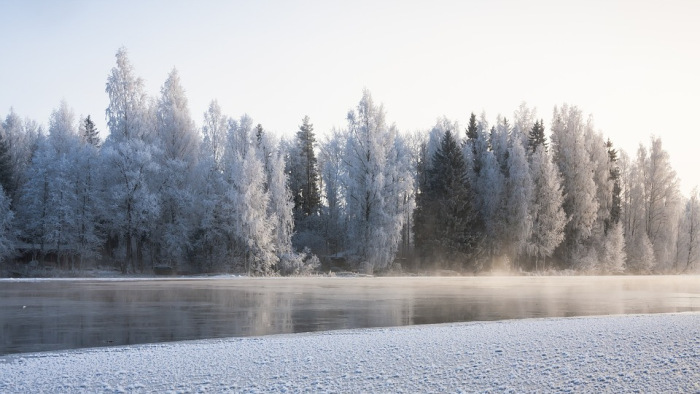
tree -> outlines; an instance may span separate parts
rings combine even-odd
[[[157,135],[165,160],[177,160],[184,161],[187,167],[191,167],[196,160],[198,151],[199,139],[194,123],[191,118],[186,95],[181,83],[178,70],[174,68],[161,88],[161,94],[157,106]]]
[[[21,187],[26,182],[27,170],[31,162],[34,152],[38,145],[38,139],[43,130],[36,122],[28,119],[23,121],[15,111],[11,108],[2,125],[4,138],[8,147],[12,171],[12,184],[5,191],[8,196],[11,200],[11,205],[15,203],[19,198],[18,194]]]
[[[622,190],[620,181],[621,173],[618,164],[617,150],[613,148],[612,142],[608,139],[606,143],[607,153],[608,151],[609,174],[609,178],[613,185],[612,190],[611,202],[609,218],[605,228],[606,233],[609,228],[620,221],[622,212],[622,203],[621,196]]]
[[[344,159],[346,150],[347,134],[334,129],[330,136],[320,144],[319,159],[319,167],[326,204],[321,209],[320,218],[322,235],[328,255],[334,255],[344,250],[347,231],[347,223],[345,207],[346,186],[346,173],[347,169],[344,164]]]
[[[103,150],[105,169],[103,173],[105,184],[109,209],[106,213],[108,231],[110,235],[118,239],[120,247],[113,256],[117,261],[122,272],[126,274],[130,268],[133,272],[144,269],[144,250],[155,237],[155,226],[160,215],[160,208],[159,199],[149,180],[155,179],[160,170],[160,166],[154,157],[160,154],[155,147],[141,140],[137,139],[114,143],[110,139]]]
[[[535,258],[535,270],[539,269],[541,260],[542,267],[546,269],[546,258],[551,256],[564,239],[564,230],[567,222],[567,218],[562,206],[564,198],[561,185],[561,178],[549,154],[543,145],[538,145],[531,157],[530,164],[533,184],[532,221],[532,232],[527,246],[528,254]]]
[[[80,124],[80,128],[79,133],[83,142],[91,145],[97,148],[101,147],[101,140],[99,136],[99,132],[96,127],[94,123],[91,119],[89,114]]]
[[[467,141],[474,141],[477,139],[478,133],[477,135],[478,127],[476,119],[476,115],[472,112],[470,116],[469,122],[466,131],[466,135]]]
[[[393,260],[401,240],[401,232],[404,222],[403,210],[398,200],[402,200],[412,186],[412,179],[406,168],[394,159],[397,146],[397,132],[395,127],[386,125],[384,107],[375,105],[369,92],[365,90],[362,98],[355,111],[350,111],[348,115],[348,141],[346,147],[347,182],[346,199],[349,224],[348,244],[356,261],[369,271],[386,268]]]
[[[152,180],[158,196],[161,216],[158,222],[158,229],[155,233],[152,241],[158,248],[158,257],[170,265],[177,266],[185,263],[191,250],[191,238],[195,226],[192,207],[195,200],[195,192],[191,189],[192,181],[191,177],[194,172],[199,152],[199,137],[189,111],[188,102],[177,71],[173,69],[162,87],[157,109],[157,143],[159,147],[156,158],[160,166],[159,176]]]
[[[106,214],[109,236],[118,239],[118,248],[110,251],[118,262],[123,273],[132,270],[143,270],[145,253],[155,237],[157,218],[160,214],[160,203],[157,193],[159,185],[153,183],[161,169],[159,158],[164,154],[154,140],[157,136],[153,131],[158,130],[157,113],[144,93],[143,80],[135,76],[125,48],[120,48],[116,55],[117,64],[109,74],[105,90],[109,97],[109,104],[106,110],[107,122],[110,133],[103,150],[105,168],[104,175],[107,203],[111,211]]]
[[[11,154],[8,139],[1,123],[0,124],[0,184],[5,194],[5,191],[11,191],[14,185],[14,178]]]
[[[0,186],[0,263],[15,254],[15,245],[16,237],[14,223],[14,213],[11,209],[9,199]]]
[[[537,147],[541,146],[545,149],[547,149],[547,144],[543,122],[544,121],[540,120],[536,121],[534,125],[530,131],[528,137],[528,149],[530,154],[534,153]]]
[[[290,189],[292,190],[294,203],[294,210],[299,218],[296,222],[301,222],[301,219],[308,217],[317,213],[320,207],[321,201],[319,183],[319,176],[316,156],[314,150],[316,139],[313,131],[313,127],[307,115],[303,120],[298,132],[297,131],[295,142],[289,157]]]
[[[202,130],[204,137],[203,143],[208,154],[210,154],[213,161],[220,168],[224,156],[226,144],[226,138],[228,127],[228,119],[222,112],[217,100],[213,100],[204,114],[204,123]]]
[[[697,187],[692,192],[690,198],[687,199],[679,224],[678,249],[676,263],[678,271],[688,272],[693,270],[700,258],[700,197]]]
[[[571,107],[565,104],[561,109],[555,107],[553,116],[551,141],[555,160],[562,175],[562,181],[564,196],[563,208],[569,220],[565,229],[565,239],[561,251],[566,264],[571,267],[583,260],[577,257],[590,254],[588,250],[591,246],[588,241],[592,234],[598,211],[598,202],[596,198],[597,189],[593,176],[593,166],[586,148],[584,137],[584,125],[581,112],[577,107]]]
[[[601,271],[604,273],[615,274],[623,272],[625,268],[626,257],[625,248],[625,240],[621,223],[617,222],[615,223],[611,223],[611,226],[606,233],[603,240],[602,251],[602,255],[600,259]]]
[[[462,268],[467,266],[467,258],[474,241],[471,232],[471,224],[474,215],[470,203],[472,199],[467,182],[467,166],[457,142],[453,136],[450,129],[444,131],[439,147],[432,157],[428,168],[422,171],[427,171],[428,175],[422,182],[422,189],[417,201],[414,227],[416,234],[416,247],[422,252],[424,260],[437,262],[444,261],[453,266]]]
[[[526,152],[519,137],[515,134],[510,140],[509,154],[507,161],[507,170],[508,176],[505,181],[504,198],[504,206],[501,212],[504,224],[501,239],[503,246],[503,253],[511,264],[515,263],[519,255],[525,250],[527,241],[530,237],[532,230],[531,206],[533,193],[533,184],[530,173]]]
[[[111,71],[108,77],[105,90],[109,97],[109,105],[106,110],[107,124],[110,131],[110,138],[116,141],[130,140],[134,138],[145,139],[150,131],[146,127],[146,117],[147,98],[144,92],[144,81],[134,75],[133,68],[128,58],[126,49],[122,47],[116,52],[117,65]]]
[[[679,183],[676,173],[671,166],[669,154],[663,149],[661,139],[657,137],[652,137],[649,152],[641,146],[638,158],[640,167],[643,175],[644,216],[645,230],[648,238],[654,248],[655,259],[660,269],[669,269],[675,255],[671,248],[676,245],[677,229],[676,223],[680,208],[680,200]]]
[[[222,210],[223,221],[229,223],[225,229],[229,239],[229,248],[233,258],[243,263],[243,268],[251,274],[264,275],[272,273],[279,259],[275,253],[274,232],[275,218],[269,218],[270,196],[266,189],[267,177],[261,155],[256,152],[258,143],[257,137],[252,134],[252,120],[244,115],[239,122],[230,121],[225,160],[225,186]]]
[[[596,200],[598,204],[598,208],[595,221],[593,225],[592,232],[593,238],[590,238],[596,248],[604,243],[603,239],[607,231],[606,224],[610,222],[610,216],[612,209],[613,183],[610,177],[610,172],[611,168],[606,141],[601,133],[594,130],[592,117],[589,117],[584,134],[585,143],[589,156],[589,161],[592,167],[592,171],[596,194]]]

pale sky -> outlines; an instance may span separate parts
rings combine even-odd
[[[404,131],[427,130],[443,115],[465,126],[470,113],[485,112],[492,123],[500,113],[509,118],[523,100],[538,110],[538,116],[550,123],[553,106],[568,102],[594,115],[596,128],[631,155],[653,134],[660,136],[681,179],[684,194],[700,183],[699,132],[695,117],[700,105],[700,1],[268,1],[76,1],[0,0],[0,115],[4,118],[10,109],[47,125],[50,113],[65,99],[78,116],[90,114],[102,131],[106,131],[104,112],[108,102],[104,87],[118,47],[125,46],[137,74],[145,80],[148,93],[156,96],[171,69],[176,66],[187,94],[193,119],[200,125],[209,102],[216,97],[226,114],[237,117],[245,113],[278,135],[291,135],[308,114],[318,134],[345,125],[345,115],[360,100],[363,88],[368,88],[376,101],[384,103],[388,119]]]

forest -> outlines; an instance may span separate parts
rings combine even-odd
[[[466,127],[443,117],[428,131],[401,132],[385,118],[384,106],[376,103],[367,89],[347,115],[345,128],[324,131],[318,139],[311,118],[302,116],[296,133],[281,139],[247,116],[227,116],[214,99],[197,125],[190,113],[187,98],[176,68],[168,75],[157,97],[148,96],[123,47],[116,54],[116,64],[109,72],[104,89],[110,100],[106,109],[107,135],[103,142],[91,116],[77,118],[65,100],[52,113],[46,130],[36,120],[24,119],[11,108],[0,124],[0,258],[8,273],[11,267],[52,267],[69,271],[108,266],[123,273],[151,273],[155,267],[169,267],[181,273],[229,272],[256,275],[301,275],[338,268],[368,273],[388,271],[417,272],[448,270],[461,273],[569,271],[600,274],[684,273],[697,271],[700,245],[700,196],[695,189],[689,197],[681,194],[677,176],[659,137],[653,136],[632,153],[622,151],[594,127],[592,119],[576,106],[565,104],[554,108],[548,130],[533,110],[522,104],[509,119],[499,115],[491,124],[485,114],[472,114]]]

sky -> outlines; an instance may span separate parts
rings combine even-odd
[[[173,0],[109,1],[105,0],[77,1],[0,0],[0,118],[12,109],[47,126],[51,112],[65,99],[77,115],[91,115],[101,132],[107,133],[104,113],[109,101],[104,87],[118,48],[126,47],[136,74],[144,79],[147,93],[157,96],[171,69],[177,68],[188,97],[192,118],[200,125],[210,101],[216,98],[226,114],[236,117],[246,113],[267,130],[290,137],[308,114],[320,139],[332,129],[345,127],[347,112],[357,105],[366,87],[376,102],[383,103],[389,120],[405,131],[429,130],[442,115],[465,126],[471,112],[484,112],[492,123],[500,113],[510,119],[522,101],[535,108],[548,125],[554,106],[568,103],[593,116],[596,128],[633,157],[640,143],[648,144],[651,135],[660,136],[681,179],[681,190],[687,195],[700,181],[698,147],[700,131],[694,118],[700,104],[700,1],[551,1],[547,0],[435,1],[183,1]]]

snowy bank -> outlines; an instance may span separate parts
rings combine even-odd
[[[87,349],[63,352],[24,354],[0,357],[0,392],[93,392],[210,391],[263,392],[272,391],[395,392],[492,391],[496,392],[563,391],[608,392],[638,391],[647,392],[700,392],[700,313],[520,320],[479,323],[467,323],[340,331],[317,333]]]

